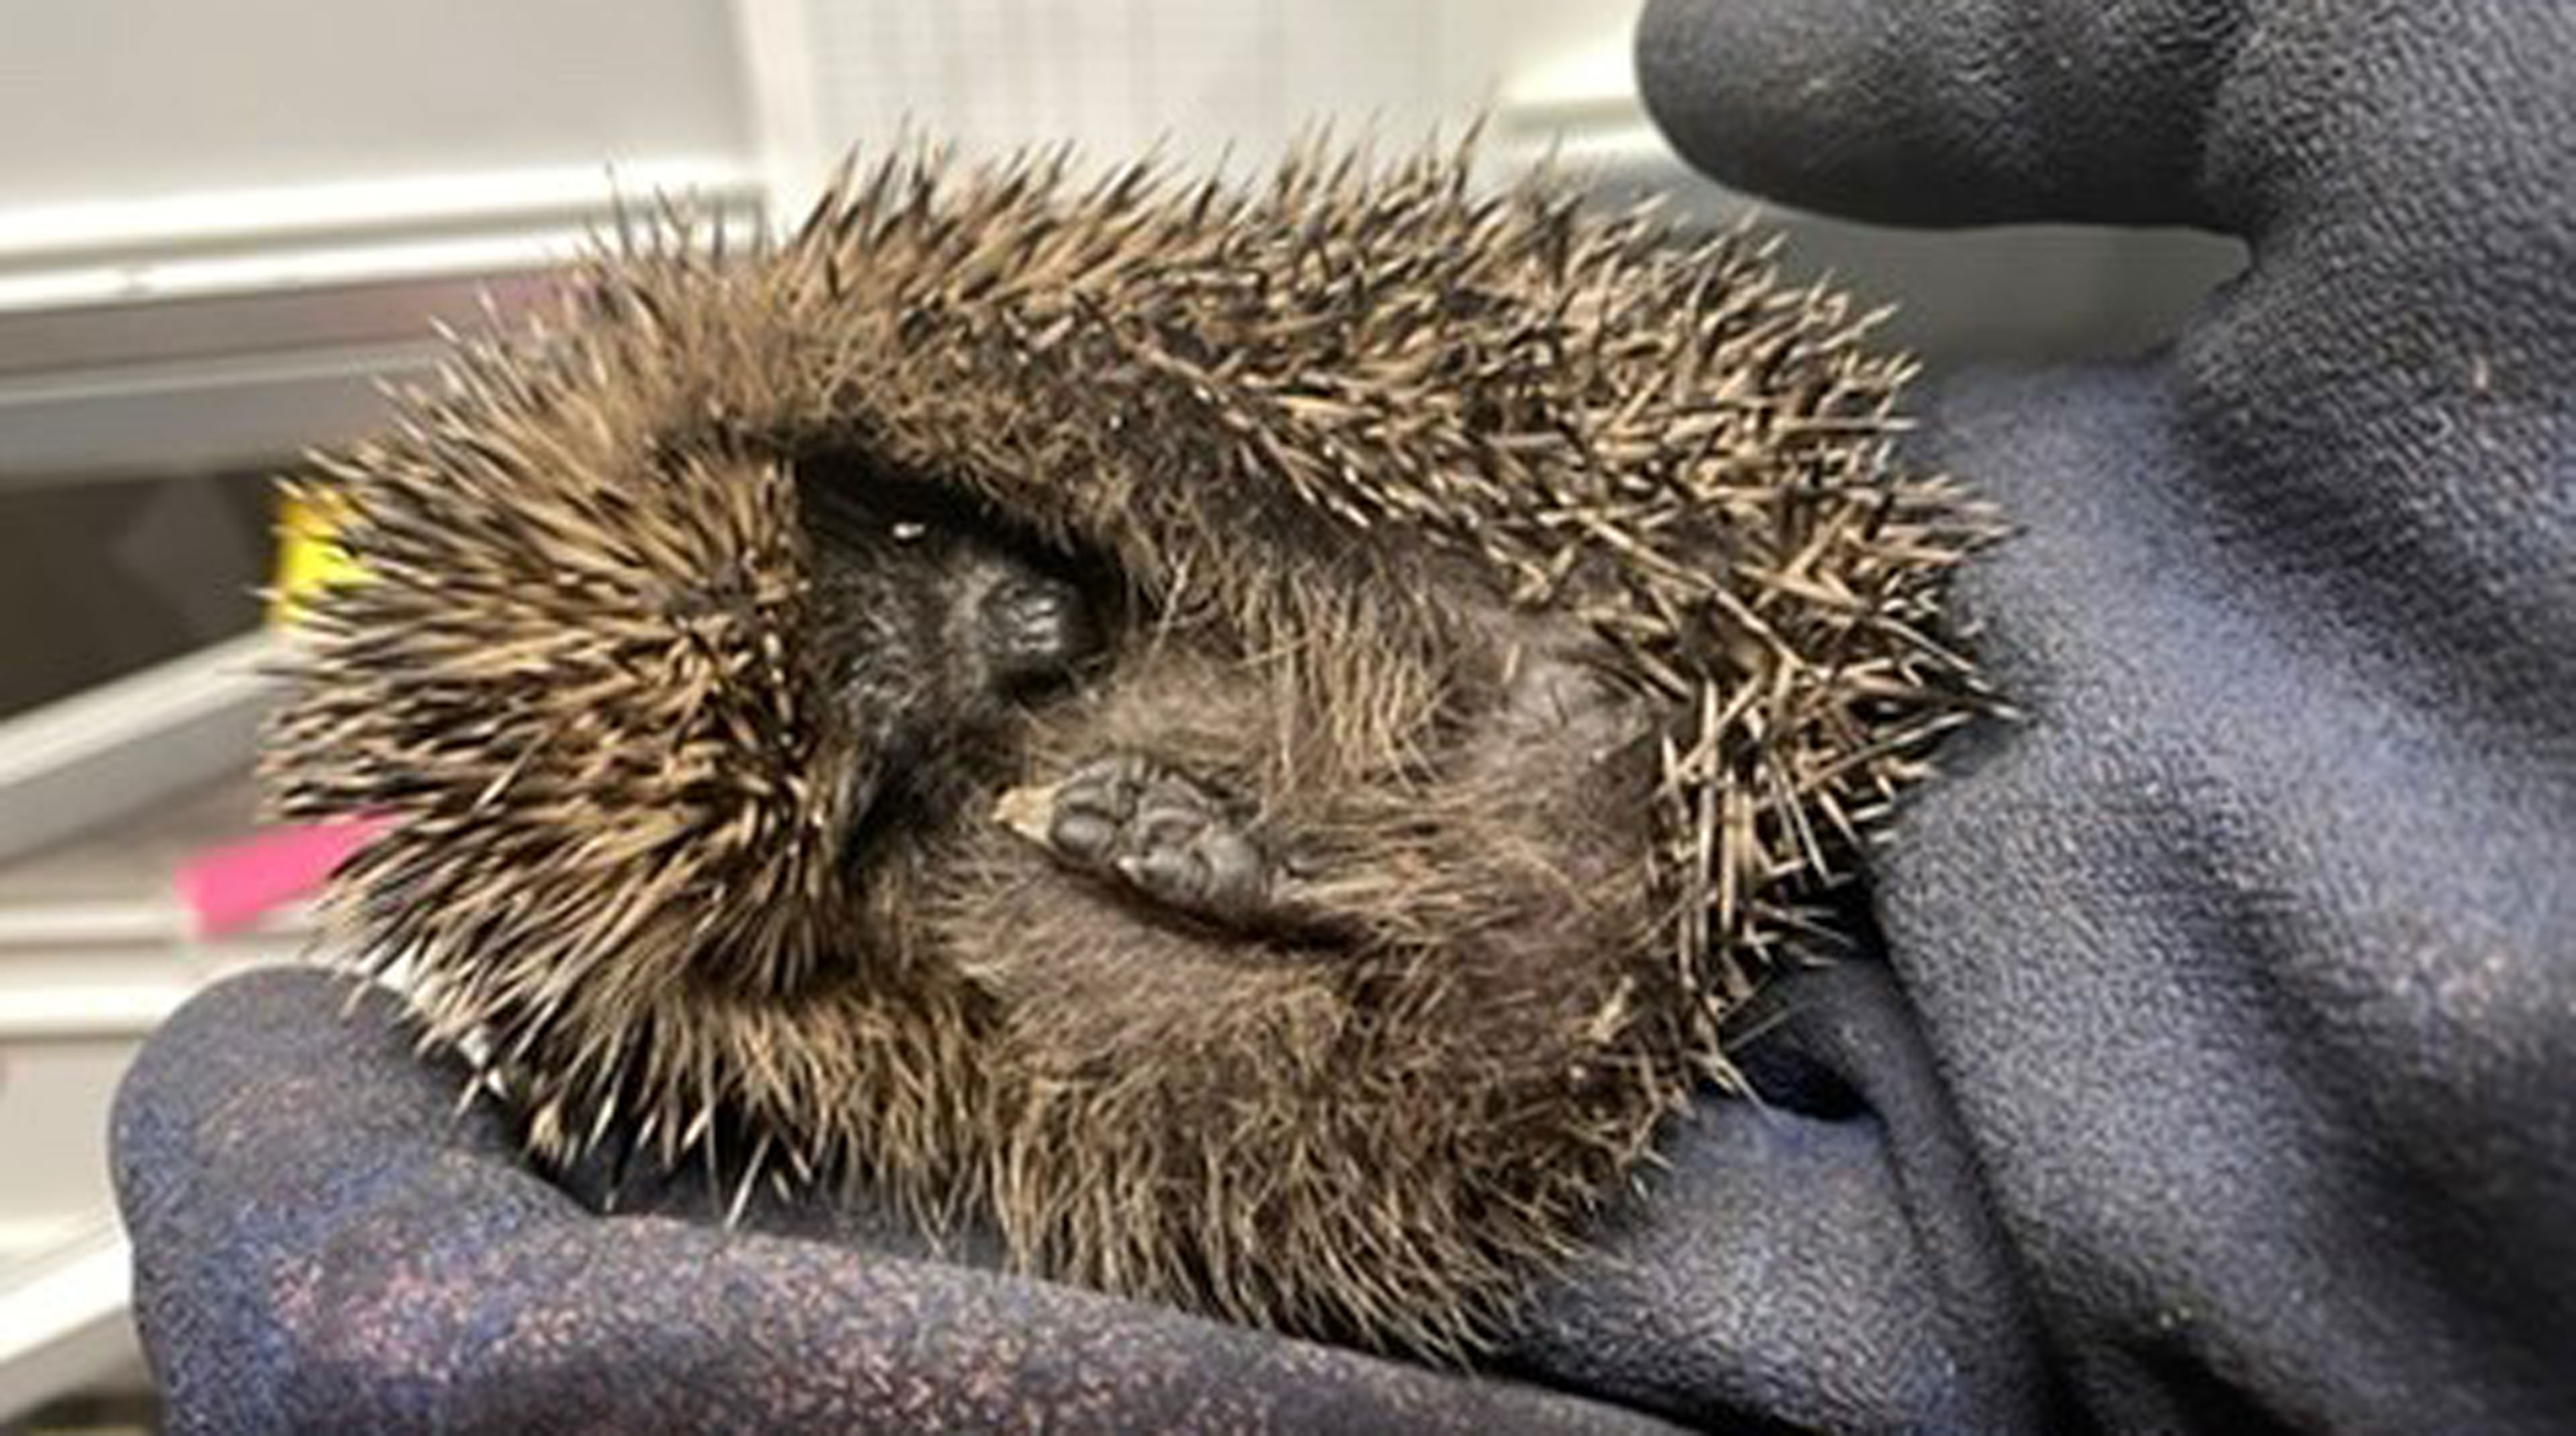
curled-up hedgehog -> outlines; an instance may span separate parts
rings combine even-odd
[[[1489,192],[1456,152],[1381,168],[1316,147],[1256,186],[1173,183],[1145,165],[1078,180],[1059,154],[968,171],[923,153],[846,174],[792,237],[728,251],[668,216],[591,260],[543,319],[460,344],[438,389],[404,396],[398,426],[327,461],[340,541],[364,575],[313,600],[271,747],[273,795],[285,816],[370,815],[382,833],[333,880],[337,929],[366,964],[399,966],[428,1038],[474,1049],[548,1164],[617,1149],[678,1165],[722,1138],[740,1177],[855,1186],[988,1230],[1023,1269],[1291,1331],[1440,1356],[1472,1354],[1648,1158],[1661,1122],[1723,1065],[1719,1019],[1815,928],[1815,903],[1982,688],[1936,629],[1942,576],[1991,526],[1955,488],[1890,460],[1894,400],[1910,369],[1836,293],[1779,284],[1768,247],[1741,232],[1688,237],[1647,211],[1605,216],[1546,176]]]

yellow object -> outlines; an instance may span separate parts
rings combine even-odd
[[[294,623],[302,604],[324,586],[363,579],[363,570],[333,540],[341,507],[326,493],[299,487],[282,491],[276,532],[279,542],[276,569],[269,595],[269,622],[276,627]]]

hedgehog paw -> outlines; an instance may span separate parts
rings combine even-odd
[[[1247,834],[1243,821],[1216,792],[1176,768],[1140,754],[1123,753],[1089,762],[1052,786],[1006,794],[999,815],[1005,823],[1046,847],[1061,863],[1109,879],[1167,908],[1230,925],[1256,925],[1269,918],[1275,873],[1272,858]]]

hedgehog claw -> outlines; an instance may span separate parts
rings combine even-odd
[[[1114,821],[1096,813],[1060,807],[1047,828],[1047,841],[1066,856],[1092,861],[1106,859],[1118,835],[1118,827]]]

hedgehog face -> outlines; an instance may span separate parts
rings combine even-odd
[[[799,485],[815,607],[814,641],[836,715],[848,735],[840,784],[853,862],[867,857],[866,832],[951,817],[962,803],[1000,778],[1017,721],[1033,706],[1064,689],[1098,656],[1104,640],[1099,608],[1067,556],[1046,551],[976,512],[953,494],[904,482],[849,483],[821,467],[821,481]]]

